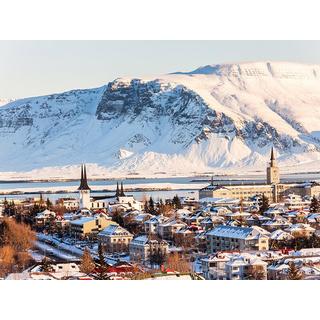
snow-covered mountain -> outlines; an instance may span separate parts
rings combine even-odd
[[[9,103],[15,100],[13,99],[0,98],[0,107]]]
[[[91,172],[96,175],[138,173],[145,175],[163,172],[167,174],[189,174],[220,171],[239,171],[265,168],[272,144],[276,148],[280,165],[306,171],[312,169],[320,168],[320,65],[308,65],[284,62],[257,62],[203,66],[191,72],[179,72],[154,78],[132,79],[117,79],[98,89],[75,90],[59,94],[24,99],[11,102],[0,108],[0,171],[27,171],[35,169],[40,176],[42,171],[47,176],[57,175],[59,170],[75,172],[78,164],[84,161],[91,164]]]

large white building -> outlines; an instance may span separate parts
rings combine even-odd
[[[87,166],[83,165],[81,167],[81,176],[80,185],[78,189],[80,194],[79,208],[82,209],[90,209],[90,190],[91,190],[88,185],[87,180],[86,167]]]
[[[271,151],[270,163],[266,170],[266,181],[254,184],[245,182],[227,185],[215,185],[213,179],[210,185],[199,190],[199,197],[200,201],[208,198],[239,199],[246,199],[254,197],[264,195],[274,202],[277,202],[290,194],[296,194],[305,197],[320,196],[320,184],[315,182],[304,182],[282,183],[280,181],[280,176],[279,169],[276,163],[273,147]]]

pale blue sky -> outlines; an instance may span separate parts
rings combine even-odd
[[[127,76],[139,77],[140,76],[192,70],[202,65],[230,62],[269,60],[291,61],[311,63],[320,63],[320,41],[0,41],[0,98],[17,98],[40,95],[80,88],[98,87],[118,77]]]

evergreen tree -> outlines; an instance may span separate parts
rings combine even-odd
[[[42,267],[41,267],[43,272],[52,272],[53,270],[52,266],[51,266],[48,258],[46,257],[44,257],[42,261]]]
[[[296,266],[294,262],[290,262],[289,265],[288,279],[291,280],[301,280],[303,276],[302,275],[298,268]]]
[[[269,201],[267,197],[263,194],[262,195],[259,206],[259,212],[262,214],[269,209]]]
[[[52,203],[48,197],[46,200],[46,205],[47,209],[50,209],[52,207]]]
[[[178,196],[179,195],[175,195],[173,198],[172,203],[175,209],[181,209],[182,207],[180,199]]]
[[[310,207],[310,213],[315,213],[319,212],[320,206],[320,204],[318,200],[314,195],[311,200]]]
[[[149,212],[153,214],[155,210],[155,207],[154,202],[152,197],[150,197],[148,205],[148,208]]]
[[[115,196],[118,198],[120,194],[119,185],[118,181],[117,183],[116,192]]]
[[[43,196],[42,193],[40,193],[39,198],[39,205],[42,206],[43,206],[44,202],[43,200]]]
[[[107,264],[106,264],[104,255],[103,248],[101,244],[102,243],[99,243],[98,248],[98,261],[97,265],[98,275],[99,280],[106,280],[110,277],[107,276]]]

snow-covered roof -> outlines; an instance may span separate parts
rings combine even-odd
[[[294,224],[285,229],[285,231],[291,232],[295,232],[295,231],[299,232],[304,231],[308,231],[312,232],[316,230],[315,229],[311,227],[310,226],[309,224],[297,223],[299,224]]]
[[[288,240],[293,238],[293,236],[291,234],[280,229],[279,229],[275,230],[275,231],[271,233],[270,238],[273,240],[277,240],[279,241],[284,240]]]
[[[70,221],[70,224],[75,225],[82,225],[89,222],[97,220],[93,217],[81,217],[81,218],[74,220]]]
[[[122,227],[116,224],[110,224],[110,225],[101,231],[98,235],[101,236],[112,236],[119,235],[128,236],[132,236],[132,234],[128,231]]]
[[[269,232],[261,228],[255,226],[251,227],[240,227],[221,225],[222,226],[218,226],[211,230],[207,232],[207,235],[222,237],[241,239],[254,239],[260,236],[268,236]]]
[[[224,226],[218,226],[211,230],[212,231],[207,232],[207,235],[222,237],[228,237],[233,238],[244,239],[248,237],[251,233],[252,232],[252,228],[244,227]]]

